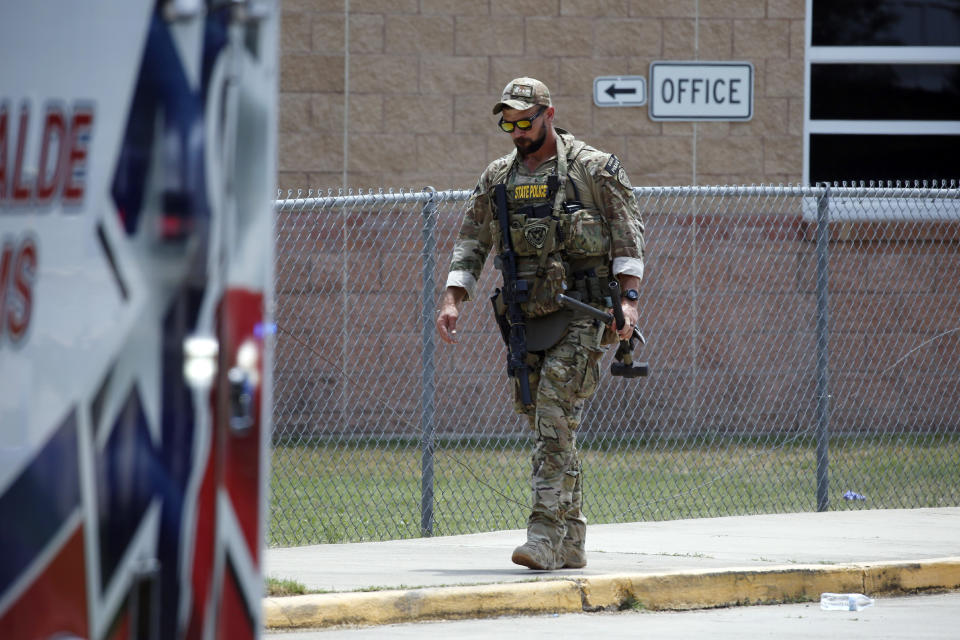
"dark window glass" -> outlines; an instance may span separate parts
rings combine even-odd
[[[811,185],[819,182],[887,180],[960,180],[960,135],[890,135],[814,134],[810,136],[809,156]]]
[[[813,4],[812,45],[817,46],[960,46],[960,0],[815,0]]]
[[[811,119],[915,120],[960,120],[960,65],[812,64],[811,69]]]

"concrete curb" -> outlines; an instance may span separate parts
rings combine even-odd
[[[344,625],[378,625],[434,619],[470,618],[551,612],[562,613],[607,610],[635,606],[653,610],[676,610],[817,600],[822,592],[859,592],[874,596],[937,589],[954,589],[960,587],[960,556],[919,561],[858,563],[838,565],[797,565],[672,572],[668,573],[609,575],[584,578],[559,578],[542,581],[487,585],[307,595],[264,599],[264,623],[269,629],[320,628]]]

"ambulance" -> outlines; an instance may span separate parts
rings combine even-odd
[[[0,6],[0,348],[0,639],[251,638],[260,636],[272,361],[273,202],[275,192],[279,6],[275,0],[100,0],[96,2],[41,0]]]

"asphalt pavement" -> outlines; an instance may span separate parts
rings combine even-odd
[[[824,591],[864,593],[875,597],[960,588],[960,507],[903,510],[852,510],[617,524],[587,525],[588,566],[580,570],[534,571],[510,563],[511,550],[525,540],[523,530],[368,543],[336,544],[267,549],[264,570],[269,577],[296,580],[318,594],[264,599],[264,620],[268,629],[327,628],[342,625],[380,625],[439,619],[571,613],[625,609],[680,610],[764,603],[815,601]]]
[[[885,597],[877,600],[874,606],[858,612],[820,610],[818,603],[703,609],[687,611],[637,611],[564,614],[545,614],[465,620],[419,622],[370,627],[338,627],[315,630],[275,630],[264,635],[269,640],[362,640],[383,638],[429,640],[486,640],[490,638],[522,637],[526,640],[653,638],[660,640],[688,640],[692,638],[708,638],[712,640],[739,640],[765,638],[780,640],[809,640],[813,638],[841,638],[845,640],[957,640],[960,627],[960,590],[948,593]]]

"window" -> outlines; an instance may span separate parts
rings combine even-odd
[[[821,0],[813,2],[812,25],[812,46],[960,46],[960,0],[925,1],[921,0]]]
[[[810,116],[812,120],[900,120],[907,116],[911,120],[950,120],[960,118],[960,65],[932,64],[837,64],[814,64],[811,69],[810,92]]]
[[[958,179],[956,156],[960,147],[960,135],[930,135],[838,134],[814,134],[810,136],[809,146],[810,162],[810,182],[814,184],[842,180],[868,183],[872,181],[906,181],[921,180],[947,182]]]
[[[804,130],[804,183],[883,180],[960,180],[960,87],[960,0],[807,0],[806,98]]]

